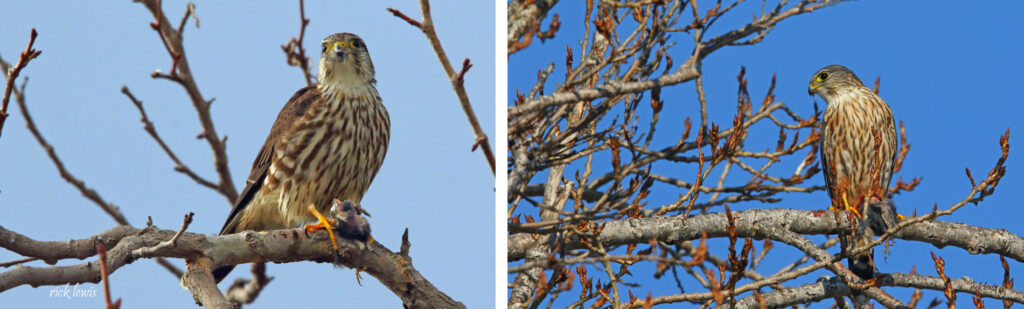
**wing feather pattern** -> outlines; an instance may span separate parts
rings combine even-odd
[[[220,232],[221,235],[240,232],[236,230],[241,218],[241,213],[259,192],[261,188],[273,158],[275,149],[274,147],[284,130],[292,126],[296,119],[301,118],[320,94],[315,84],[298,90],[288,101],[279,114],[263,146],[258,153],[255,159],[249,176],[243,189],[242,193],[236,201],[225,223]]]

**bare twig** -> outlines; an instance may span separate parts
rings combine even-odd
[[[29,257],[31,258],[26,258],[15,260],[10,262],[0,263],[0,268],[7,268],[13,266],[22,264],[38,260],[40,259],[35,257]]]
[[[149,120],[144,108],[142,102],[135,97],[126,86],[122,86],[121,92],[127,96],[137,108],[141,115],[141,121],[144,125],[144,129],[158,144],[175,164],[174,170],[184,174],[195,181],[202,186],[215,190],[219,189],[218,185],[198,175],[180,160],[158,134],[153,123]]]
[[[195,24],[196,28],[199,28],[199,19],[195,11],[195,7],[194,3],[190,2],[187,5],[186,11],[181,20],[177,29],[178,33],[183,33],[187,21],[189,17],[193,17]]]
[[[27,127],[40,145],[45,151],[58,170],[62,178],[77,189],[88,199],[94,202],[116,222],[121,225],[130,225],[117,206],[107,202],[94,190],[86,186],[85,183],[77,178],[68,171],[56,153],[54,147],[49,144],[38,129],[28,110],[23,95],[16,96],[15,100],[18,104]]]
[[[393,15],[407,22],[408,23],[412,26],[422,30],[422,24],[418,21],[415,20],[396,9],[390,8],[388,8],[387,11],[391,12]]]
[[[430,10],[430,5],[428,0],[420,0],[421,13],[423,17],[423,22],[417,26],[417,23],[397,10],[388,8],[388,10],[398,17],[408,22],[422,31],[428,39],[449,79],[450,82],[458,97],[461,106],[473,130],[475,137],[472,149],[480,148],[488,163],[492,171],[492,175],[496,173],[496,166],[495,157],[490,145],[486,134],[481,127],[474,111],[462,82],[464,75],[470,66],[468,58],[465,60],[461,73],[456,73],[450,63],[441,45],[441,43],[434,28]]]
[[[115,301],[112,302],[111,296],[108,276],[110,272],[107,266],[106,248],[101,243],[97,245],[97,252],[101,267],[101,275],[104,288],[106,305],[106,309],[115,309],[120,308],[121,303],[121,299],[119,298]]]
[[[39,56],[41,52],[32,48],[38,34],[34,28],[32,28],[30,36],[30,40],[26,48],[21,54],[18,63],[12,68],[8,68],[9,65],[4,62],[0,58],[0,62],[3,62],[3,70],[5,73],[6,81],[3,96],[0,105],[0,133],[2,133],[3,126],[8,115],[7,111],[10,98],[13,91],[15,91],[15,80],[18,76],[23,68],[28,65],[29,61]]]
[[[300,31],[297,37],[292,37],[287,44],[280,46],[286,55],[286,62],[291,66],[296,66],[300,68],[307,86],[313,85],[314,81],[310,69],[310,59],[306,54],[303,45],[304,36],[306,28],[310,21],[310,20],[305,17],[303,0],[299,0],[300,14]]]
[[[85,183],[77,178],[66,169],[63,163],[57,155],[54,147],[49,144],[38,129],[27,108],[24,96],[25,83],[20,90],[15,93],[14,98],[26,122],[26,126],[54,164],[63,179],[73,186],[85,197],[97,205],[115,221],[120,225],[130,225],[117,206],[104,200],[95,190],[86,186]],[[178,268],[162,258],[156,260],[158,263],[177,277],[180,277],[182,273]]]
[[[790,17],[811,12],[829,5],[832,5],[842,1],[831,1],[821,2],[805,0],[784,11],[773,14],[767,14],[747,25],[708,40],[700,42],[693,54],[673,73],[649,80],[611,84],[603,84],[597,87],[566,92],[556,93],[527,100],[522,104],[508,108],[508,116],[510,120],[527,112],[556,105],[567,104],[583,100],[591,100],[603,97],[608,97],[628,93],[647,91],[654,88],[677,84],[692,80],[700,74],[697,69],[704,58],[721,47],[727,46],[745,37],[773,26]]]
[[[182,43],[182,33],[174,29],[164,14],[161,7],[161,0],[134,0],[142,3],[151,13],[156,20],[151,26],[158,34],[172,60],[170,73],[163,73],[158,70],[151,75],[154,78],[161,78],[170,80],[181,85],[190,98],[197,113],[198,118],[203,130],[197,138],[204,138],[209,144],[214,156],[214,165],[218,175],[217,191],[223,195],[228,201],[229,205],[237,199],[238,193],[233,183],[227,162],[226,147],[226,136],[222,139],[217,133],[210,112],[210,107],[213,101],[204,99],[198,88],[191,73]]]
[[[402,242],[400,248],[399,254],[403,256],[408,256],[411,245],[408,234],[408,228],[406,228],[402,236]]]
[[[554,15],[548,31],[541,31],[539,28],[541,22],[548,12],[559,0],[531,0],[529,1],[513,1],[508,4],[507,17],[508,32],[507,41],[507,54],[510,55],[529,46],[534,35],[544,39],[544,35],[552,35],[558,28],[558,23],[557,14]]]
[[[191,223],[194,213],[190,212],[185,215],[183,223],[181,227],[169,240],[162,242],[157,245],[152,247],[148,247],[140,248],[132,252],[132,256],[152,256],[154,251],[155,252],[163,250],[167,247],[171,247],[176,246],[179,238],[186,230]]]

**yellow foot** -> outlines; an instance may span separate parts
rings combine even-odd
[[[902,215],[898,214],[896,214],[896,215],[900,222],[901,221],[902,221],[906,219],[906,217]]]
[[[854,213],[858,218],[862,216],[861,215],[858,210],[857,207],[852,207],[848,204],[845,193],[842,198],[843,198],[843,201],[845,209]]]
[[[314,224],[308,224],[304,226],[305,230],[308,232],[315,231],[321,229],[326,229],[329,234],[330,239],[334,250],[338,250],[338,246],[335,237],[332,224],[334,224],[332,221],[324,217],[321,213],[316,210],[315,205],[311,204],[308,209],[318,220],[318,222]]]

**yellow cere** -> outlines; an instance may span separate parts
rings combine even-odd
[[[334,48],[337,49],[338,47],[343,48],[347,48],[348,46],[347,42],[341,41],[334,43]]]

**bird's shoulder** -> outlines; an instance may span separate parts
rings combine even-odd
[[[274,147],[279,139],[297,120],[301,118],[320,95],[319,89],[314,84],[302,88],[297,91],[293,95],[282,108],[277,117],[262,147],[255,158],[249,178],[250,181],[260,178],[269,166],[272,159]]]

